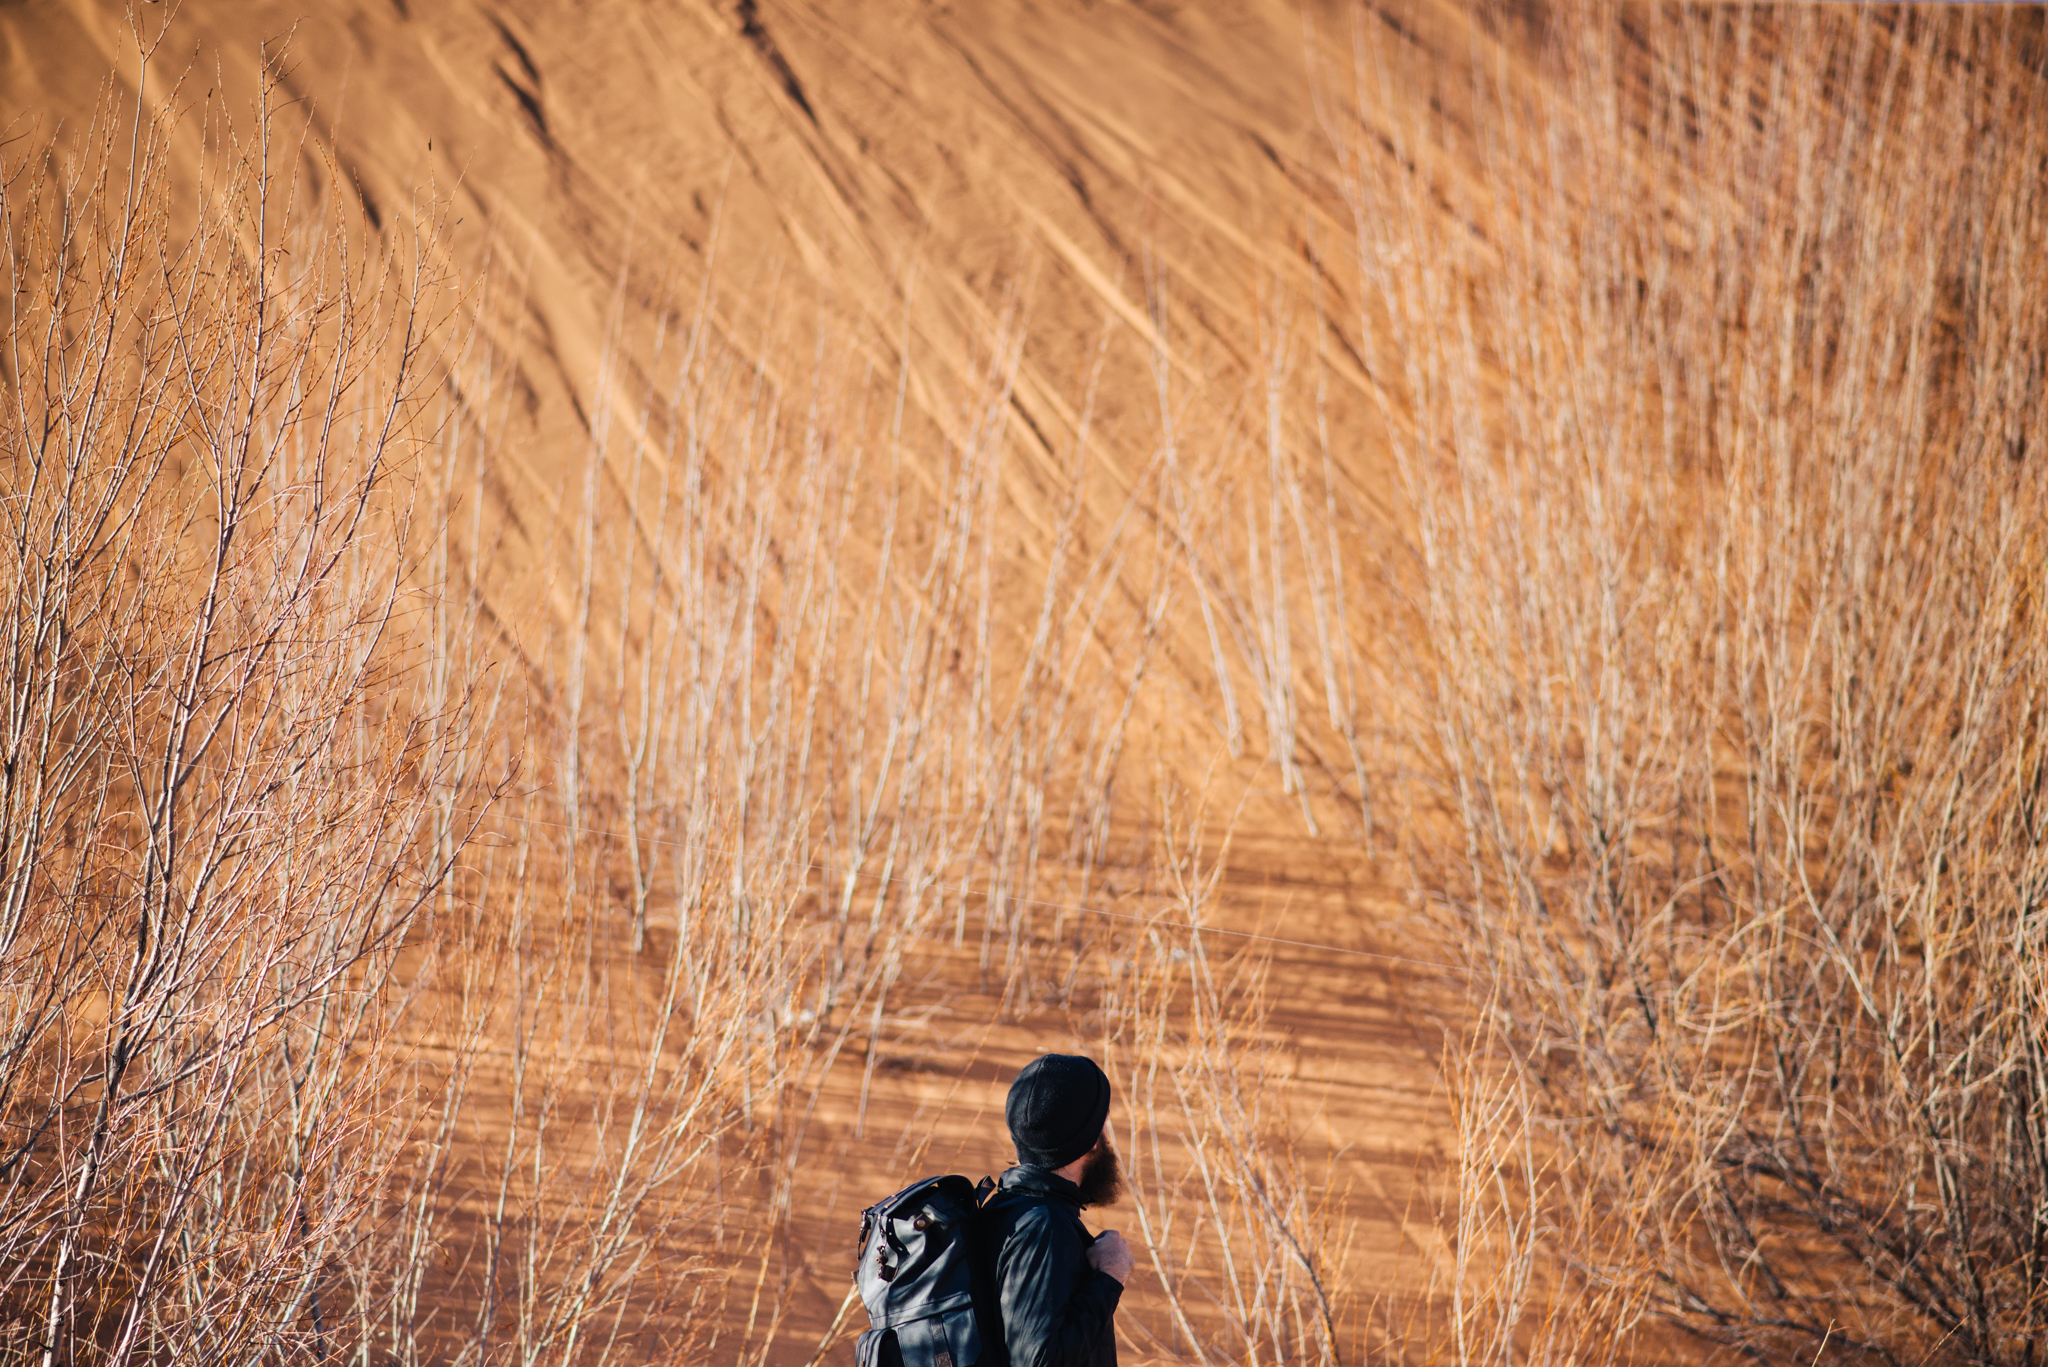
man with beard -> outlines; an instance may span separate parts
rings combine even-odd
[[[1091,1238],[1079,1217],[1083,1207],[1112,1205],[1121,1193],[1121,1177],[1106,1127],[1111,1097],[1110,1083],[1100,1068],[1086,1057],[1048,1054],[1027,1065],[1012,1082],[1005,1115],[1019,1162],[1004,1173],[984,1209],[1009,1367],[1115,1367],[1113,1315],[1135,1261],[1127,1242],[1113,1229]]]

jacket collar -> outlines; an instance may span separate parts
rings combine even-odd
[[[1078,1209],[1082,1206],[1079,1186],[1051,1170],[1030,1165],[1019,1165],[1003,1171],[999,1178],[999,1188],[1006,1192],[1017,1192],[1049,1198]]]

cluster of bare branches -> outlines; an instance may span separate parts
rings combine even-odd
[[[1161,1361],[1341,1363],[1353,1349],[1355,1297],[1346,1283],[1346,1228],[1332,1207],[1337,1197],[1304,1160],[1285,1092],[1269,1020],[1269,961],[1251,944],[1225,955],[1213,943],[1216,893],[1228,850],[1206,851],[1209,817],[1199,804],[1165,793],[1159,865],[1166,886],[1143,927],[1121,938],[1101,1008],[1102,1053],[1114,1073],[1127,1119],[1119,1136],[1131,1185],[1129,1206],[1164,1304],[1162,1313],[1126,1315],[1126,1333]]]
[[[1406,157],[1483,168],[1483,178],[1384,175],[1362,155],[1351,183],[1374,316],[1362,333],[1406,415],[1393,429],[1417,519],[1416,717],[1438,785],[1416,838],[1432,907],[1483,975],[1471,1070],[1463,1075],[1461,1361],[1623,1354],[1643,1312],[1764,1361],[2038,1363],[2048,1336],[2048,1027],[2043,1018],[2042,649],[2044,323],[2041,97],[2048,92],[2038,31],[2008,19],[1713,12],[1611,17],[1554,34],[1540,70],[1501,68],[1473,96],[1469,123],[1390,128]],[[1414,232],[1437,211],[1434,195],[1475,228],[1460,251]],[[1394,80],[1372,39],[1359,45],[1362,88]]]
[[[506,881],[485,919],[510,948],[471,957],[506,966],[499,998],[574,1003],[574,1014],[514,1031],[516,1137],[493,1168],[505,1238],[600,1188],[626,1190],[641,1222],[605,1275],[640,1284],[676,1284],[677,1257],[716,1245],[729,1255],[696,1264],[705,1288],[690,1315],[667,1318],[658,1296],[634,1295],[634,1323],[754,1361],[777,1344],[797,1281],[821,1276],[794,1222],[801,1206],[829,1198],[813,1124],[828,1096],[863,1130],[877,1065],[904,1039],[913,1054],[933,1005],[932,972],[978,977],[998,1013],[1093,1011],[1108,933],[1070,911],[1085,906],[1112,862],[1129,860],[1109,824],[1127,729],[1167,629],[1180,548],[1140,514],[1161,497],[1163,462],[1098,525],[1087,497],[1087,411],[1047,503],[1047,556],[1023,565],[1006,549],[999,492],[1014,451],[1008,417],[1023,336],[1006,326],[970,367],[956,414],[911,413],[903,399],[917,358],[885,356],[891,378],[816,368],[796,393],[758,357],[773,341],[737,345],[710,284],[645,339],[614,335],[613,353],[651,358],[633,383],[608,362],[585,469],[575,624],[543,657],[548,706],[529,757],[539,781],[487,858]],[[580,1143],[592,1126],[667,1137],[680,1167],[624,1144],[533,1181],[512,1160],[573,1097]],[[1226,1069],[1258,1047],[1229,1029],[1203,1033],[1206,1066]],[[1210,1125],[1238,1146],[1256,1145],[1271,1117],[1231,1113]],[[684,1075],[718,1081],[716,1105],[680,1107],[666,1090]],[[542,1257],[532,1285],[559,1288],[582,1280]],[[582,1239],[587,1217],[554,1213],[549,1239]],[[1204,980],[1202,1000],[1219,1013],[1228,989]],[[1229,1165],[1211,1177],[1232,1187],[1252,1170]],[[1163,987],[1152,1006],[1186,1005]],[[481,485],[475,466],[448,476]]]
[[[326,1357],[390,1289],[365,1252],[382,1186],[403,1162],[407,1123],[388,1098],[408,1002],[400,960],[465,839],[429,839],[457,740],[474,709],[465,679],[390,706],[414,599],[407,574],[405,470],[420,438],[418,401],[437,341],[425,274],[369,268],[338,224],[296,210],[307,187],[275,176],[275,130],[260,110],[252,127],[209,126],[196,219],[170,196],[168,129],[143,111],[61,162],[54,154],[0,169],[8,312],[0,345],[0,511],[6,538],[4,685],[0,689],[0,1293],[8,1356],[47,1363]]]

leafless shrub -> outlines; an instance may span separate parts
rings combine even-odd
[[[1135,1303],[1122,1318],[1124,1333],[1167,1361],[1341,1363],[1356,1326],[1355,1290],[1344,1279],[1345,1232],[1329,1204],[1336,1199],[1299,1153],[1267,1023],[1267,963],[1253,943],[1234,956],[1218,955],[1209,935],[1224,850],[1210,856],[1203,847],[1207,812],[1166,795],[1160,863],[1170,894],[1144,928],[1120,938],[1118,968],[1104,992],[1102,1045],[1129,1117],[1119,1143],[1130,1181],[1129,1204],[1165,1313],[1147,1315]]]
[[[1343,469],[1329,416],[1328,302],[1319,288],[1301,301],[1278,276],[1261,282],[1258,295],[1259,333],[1248,341],[1259,367],[1230,384],[1183,380],[1168,279],[1150,281],[1161,495],[1156,516],[1177,557],[1175,587],[1193,599],[1199,617],[1185,629],[1196,641],[1188,653],[1208,663],[1220,731],[1233,758],[1248,753],[1240,692],[1249,694],[1257,710],[1263,758],[1298,811],[1308,837],[1323,833],[1317,810],[1336,808],[1353,838],[1374,838],[1368,731],[1379,722],[1368,696],[1379,678],[1365,590],[1385,572],[1371,551],[1377,519],[1367,515]]]
[[[1075,896],[1095,867],[1122,734],[1162,609],[1163,580],[1119,624],[1140,643],[1136,662],[1095,659],[1129,551],[1114,535],[1085,555],[1079,498],[1063,498],[1044,579],[1028,597],[997,577],[997,492],[1009,448],[1006,411],[1021,333],[1000,332],[966,373],[957,425],[935,431],[902,407],[913,357],[899,356],[896,402],[872,374],[813,362],[794,391],[774,335],[734,338],[710,283],[643,337],[617,329],[588,406],[595,413],[573,550],[575,621],[541,647],[522,757],[527,795],[491,818],[463,944],[443,975],[448,1117],[405,1203],[459,1271],[429,1276],[472,1322],[403,1329],[413,1354],[600,1361],[669,1344],[764,1360],[782,1334],[793,1279],[813,1275],[792,1223],[800,1205],[822,1199],[812,1122],[852,1067],[855,1134],[893,1033],[934,1005],[926,975],[964,949],[1018,1013],[1071,994],[1078,951],[1044,923],[1044,903]],[[479,499],[489,441],[439,468],[450,498]],[[1107,675],[1125,693],[1121,713],[1076,707],[1088,684]],[[479,355],[464,391],[479,412],[502,360]],[[482,1216],[447,1213],[461,1187],[492,1191]]]
[[[0,1277],[10,1355],[50,1363],[329,1357],[386,1284],[365,1256],[365,1217],[403,1152],[404,1120],[384,1103],[406,1001],[397,967],[424,908],[450,877],[465,831],[436,846],[425,838],[469,711],[463,679],[400,710],[388,705],[415,603],[406,556],[406,471],[421,439],[418,399],[438,342],[427,276],[372,267],[342,225],[307,207],[311,187],[277,178],[279,131],[264,104],[251,128],[209,121],[196,208],[171,198],[167,124],[138,107],[130,129],[109,114],[67,167],[50,151],[0,170],[0,218],[9,288],[0,377],[7,648],[0,718],[0,1138],[6,1185]]]
[[[1472,98],[1470,120],[1377,127],[1412,169],[1360,153],[1351,186],[1372,302],[1361,335],[1404,420],[1390,422],[1419,524],[1417,709],[1450,838],[1422,861],[1442,926],[1484,972],[1478,1054],[1498,1068],[1469,1079],[1467,1115],[1482,1117],[1456,1216],[1491,1323],[1460,1314],[1459,1360],[1624,1352],[1640,1310],[1762,1361],[2039,1362],[2047,1307],[2040,900],[2042,429],[2041,142],[2039,33],[2004,16],[1715,12],[1621,14],[1558,27],[1539,70],[1502,62]],[[1604,1347],[1535,1310],[1524,1278],[1553,1254],[1613,1330]],[[1360,87],[1393,82],[1392,38],[1365,37]],[[1426,235],[1441,206],[1474,228],[1457,251]]]

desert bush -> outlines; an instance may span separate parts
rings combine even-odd
[[[1241,940],[1227,952],[1214,943],[1215,903],[1228,849],[1206,849],[1212,818],[1200,800],[1168,792],[1159,797],[1163,822],[1157,864],[1165,886],[1141,925],[1120,937],[1102,1001],[1100,1054],[1113,1072],[1125,1118],[1116,1137],[1129,1185],[1130,1218],[1164,1307],[1134,1296],[1120,1317],[1123,1335],[1160,1361],[1340,1363],[1357,1353],[1359,1297],[1346,1275],[1346,1229],[1327,1181],[1319,1180],[1296,1132],[1270,1021],[1271,965],[1262,943]]]
[[[660,381],[608,379],[590,407],[629,413],[614,436],[592,435],[580,539],[579,621],[552,649],[532,808],[506,829],[507,847],[535,853],[563,917],[516,972],[550,974],[586,1014],[516,1045],[559,1090],[601,1110],[614,1104],[590,1064],[651,1029],[671,1036],[658,1079],[681,1057],[716,1048],[723,1060],[719,1108],[677,1117],[694,1168],[656,1183],[647,1159],[620,1150],[541,1189],[514,1177],[527,1206],[550,1209],[599,1180],[629,1183],[640,1210],[689,1210],[635,1235],[636,1247],[724,1251],[695,1265],[708,1291],[695,1329],[703,1350],[762,1360],[784,1336],[793,1283],[819,1275],[797,1215],[830,1199],[837,1175],[816,1169],[820,1108],[847,1108],[860,1139],[878,1063],[893,1052],[921,1053],[919,1023],[964,990],[1014,1020],[1088,1007],[1100,972],[1088,965],[1107,937],[1087,923],[1085,900],[1109,853],[1108,819],[1125,734],[1163,631],[1171,559],[1129,513],[1156,485],[1126,496],[1118,525],[1092,526],[1085,497],[1086,421],[1052,490],[1045,562],[1019,566],[1003,545],[1001,486],[1013,460],[1007,412],[1023,335],[1010,326],[962,364],[950,423],[904,411],[919,359],[899,352],[887,377],[811,361],[794,390],[772,336],[728,336],[709,285],[646,338],[617,337]],[[524,907],[537,880],[521,871],[499,900]],[[643,1269],[655,1286],[677,1269],[673,1261]],[[658,1086],[626,1090],[662,1111]],[[847,349],[810,340],[812,359]],[[537,1289],[575,1284],[551,1270]]]
[[[407,562],[407,471],[423,439],[418,399],[441,339],[423,256],[373,264],[301,179],[267,100],[241,128],[207,108],[182,127],[203,148],[191,199],[172,196],[173,117],[107,109],[89,137],[43,147],[0,170],[8,297],[0,376],[7,649],[0,716],[0,1141],[6,1182],[0,1265],[9,1356],[46,1363],[329,1358],[387,1285],[370,1258],[366,1217],[402,1156],[407,1123],[388,1104],[408,1001],[401,959],[467,838],[459,821],[438,844],[427,838],[472,710],[462,677],[434,696],[406,687],[408,632],[418,605]]]
[[[1439,91],[1441,119],[1376,125],[1406,164],[1358,152],[1349,180],[1369,298],[1360,344],[1391,397],[1389,426],[1416,518],[1414,723],[1435,781],[1414,840],[1430,907],[1479,973],[1461,1230],[1496,1251],[1473,1261],[1461,1360],[1625,1352],[1643,1312],[1760,1361],[2039,1362],[2048,1294],[2039,832],[2043,505],[2043,236],[2040,30],[2018,16],[1733,11],[1611,13],[1552,25],[1529,64],[1504,59],[1468,94]],[[1360,89],[1391,90],[1401,41],[1382,29],[1359,43]],[[1603,1349],[1531,1307],[1564,1296],[1613,1330]],[[1521,1273],[1546,1257],[1571,1274],[1535,1298]],[[1454,248],[1422,229],[1443,213],[1470,228]]]

